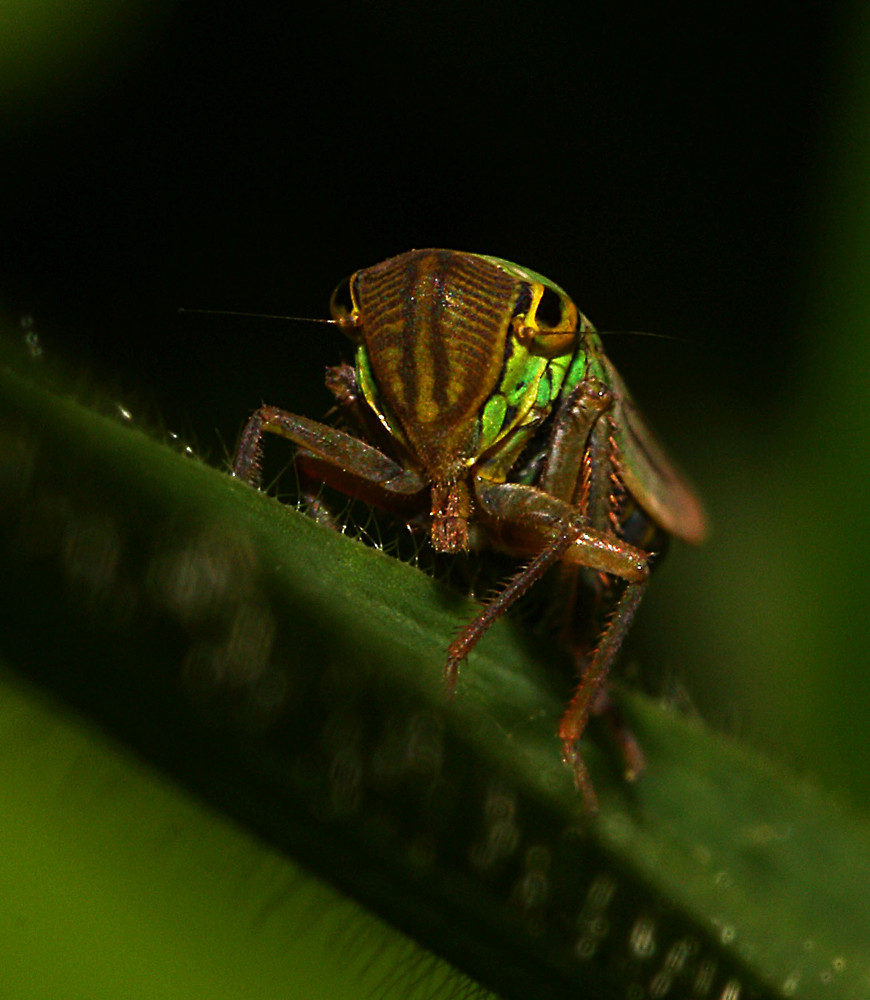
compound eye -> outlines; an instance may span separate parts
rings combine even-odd
[[[357,281],[357,274],[354,274],[340,283],[334,290],[330,299],[330,312],[332,317],[343,330],[352,336],[354,331],[360,324],[356,295]]]
[[[535,318],[539,328],[555,330],[563,326],[565,298],[545,284],[535,312]]]
[[[542,283],[534,287],[532,305],[517,335],[532,354],[553,358],[572,351],[576,345],[578,316],[576,306],[568,297],[552,287]]]

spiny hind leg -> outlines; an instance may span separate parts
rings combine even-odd
[[[593,812],[597,811],[597,800],[588,771],[580,750],[579,743],[590,717],[602,716],[623,756],[626,776],[631,781],[644,769],[645,763],[643,752],[609,695],[606,684],[609,670],[635,614],[646,587],[646,580],[626,585],[606,624],[596,647],[591,654],[580,657],[583,664],[578,684],[560,723],[559,736],[562,743],[563,759],[573,770],[575,785],[583,796],[587,809]]]

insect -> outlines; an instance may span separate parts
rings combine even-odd
[[[607,697],[607,676],[647,586],[652,562],[671,534],[690,543],[702,542],[707,528],[702,505],[647,428],[590,322],[561,288],[535,272],[498,258],[448,250],[414,250],[358,271],[334,290],[329,307],[334,321],[355,343],[355,363],[327,369],[327,383],[354,434],[268,405],[255,411],[243,432],[234,465],[234,476],[258,485],[263,432],[278,434],[293,442],[302,482],[324,484],[405,518],[423,514],[434,550],[449,554],[487,545],[527,561],[449,645],[445,669],[447,687],[454,690],[459,666],[489,627],[552,567],[559,565],[570,594],[582,581],[596,596],[592,625],[568,621],[565,638],[577,664],[577,686],[557,729],[564,756],[589,811],[597,809],[597,798],[578,744],[591,715],[605,716],[621,749],[629,780],[644,768],[644,755]],[[308,491],[311,512],[320,513],[315,489]]]

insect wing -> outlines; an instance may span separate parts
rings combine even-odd
[[[626,487],[643,509],[668,533],[688,543],[697,544],[704,540],[707,533],[707,518],[702,504],[682,474],[663,450],[634,403],[623,381],[607,357],[603,359],[614,394],[613,434],[621,460],[620,472]]]

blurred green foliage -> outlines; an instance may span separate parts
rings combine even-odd
[[[0,0],[0,131],[4,120],[25,121],[44,112],[51,117],[74,113],[82,101],[90,100],[125,76],[146,51],[153,34],[166,19],[169,6],[164,0],[134,0],[121,4],[103,0],[91,0],[87,3],[72,3],[68,0]]]
[[[675,551],[661,572],[642,611],[644,627],[655,635],[654,661],[657,657],[689,691],[707,718],[868,807],[870,803],[869,739],[864,721],[870,711],[870,686],[867,682],[870,642],[865,579],[870,550],[870,525],[862,509],[870,472],[870,340],[866,332],[870,305],[870,23],[866,7],[857,6],[852,27],[843,33],[833,81],[819,81],[819,95],[831,101],[820,146],[824,154],[816,176],[820,187],[793,211],[805,214],[810,251],[802,296],[794,311],[800,316],[800,354],[782,361],[796,372],[775,408],[758,421],[714,398],[704,418],[705,437],[695,436],[689,463],[710,505],[714,528],[710,542],[699,552]]]

